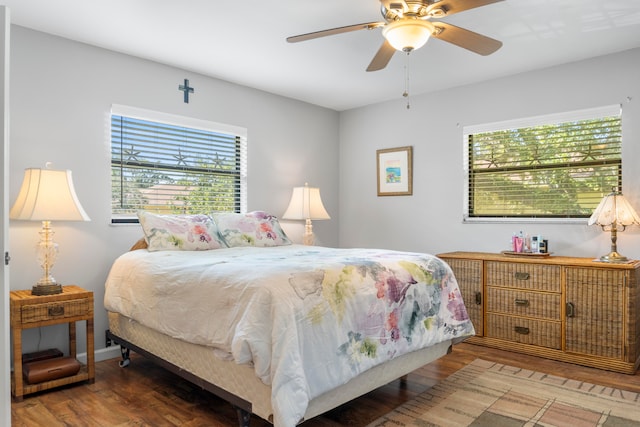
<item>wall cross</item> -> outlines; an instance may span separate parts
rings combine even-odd
[[[189,87],[189,81],[188,79],[184,79],[184,84],[179,85],[179,90],[184,92],[184,101],[185,103],[189,103],[189,95],[190,93],[194,93],[194,89],[193,87]]]

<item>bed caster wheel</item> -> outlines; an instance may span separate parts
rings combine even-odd
[[[128,348],[124,347],[121,346],[120,350],[122,359],[119,363],[119,366],[122,368],[129,366],[130,362],[130,351]]]

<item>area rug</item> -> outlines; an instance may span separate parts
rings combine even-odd
[[[415,398],[372,423],[368,427],[381,426],[451,427],[462,426],[482,427],[559,426],[583,427],[590,426],[615,427],[640,426],[640,394],[568,379],[477,359],[470,364]]]

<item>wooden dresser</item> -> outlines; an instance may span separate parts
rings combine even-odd
[[[640,362],[640,293],[637,288],[640,281],[640,260],[622,264],[597,262],[592,258],[520,256],[471,252],[451,252],[437,255],[451,266],[458,281],[468,312],[476,330],[476,336],[469,338],[467,342],[603,369],[631,374],[635,372]]]

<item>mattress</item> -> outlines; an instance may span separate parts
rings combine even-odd
[[[124,254],[115,260],[105,284],[104,308],[166,336],[202,347],[211,356],[250,368],[260,386],[239,387],[233,395],[261,406],[260,400],[248,394],[265,385],[272,392],[268,411],[257,408],[252,411],[271,417],[276,426],[293,426],[308,414],[309,402],[334,390],[363,373],[400,357],[434,345],[463,339],[474,332],[455,278],[449,266],[433,255],[376,249],[306,247],[298,244],[274,247],[238,247],[204,251],[161,251],[135,250]],[[222,384],[217,381],[209,381],[227,391],[236,385]],[[181,363],[170,362],[181,369]]]
[[[271,405],[271,389],[256,377],[252,367],[246,364],[238,364],[231,360],[224,360],[215,356],[213,348],[176,339],[147,327],[120,314],[108,312],[110,333],[130,342],[169,363],[250,403],[252,413],[273,423],[273,411]],[[427,348],[402,355],[363,373],[337,388],[315,398],[309,402],[303,419],[309,419],[325,412],[392,381],[441,357],[450,351],[452,341],[448,340]]]

